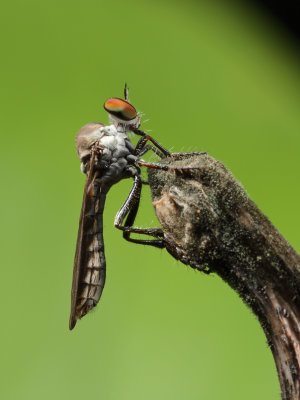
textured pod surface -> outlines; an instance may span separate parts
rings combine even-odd
[[[185,174],[148,169],[149,180],[155,211],[165,231],[191,259],[206,266],[213,272],[217,273],[235,290],[258,317],[266,335],[276,363],[281,386],[283,399],[300,399],[300,257],[249,197],[241,185],[224,165],[207,155],[178,160],[168,159],[161,161],[173,167],[195,166],[195,170]]]

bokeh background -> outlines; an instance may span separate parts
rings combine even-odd
[[[80,209],[85,178],[80,172],[74,144],[75,135],[81,126],[90,121],[108,121],[102,106],[107,97],[121,97],[125,81],[130,86],[130,102],[150,120],[142,125],[167,148],[176,151],[205,150],[225,163],[243,184],[249,194],[295,248],[299,250],[299,162],[300,90],[299,59],[293,39],[275,22],[249,2],[152,0],[144,1],[61,0],[57,1],[15,0],[1,5],[1,198],[1,322],[0,395],[2,399],[76,399],[89,398],[111,400],[161,399],[252,400],[280,399],[280,391],[273,359],[257,320],[233,291],[216,276],[204,276],[175,261],[166,252],[125,242],[113,225],[114,216],[131,188],[131,180],[121,182],[109,192],[104,219],[108,276],[101,303],[70,332],[68,322],[73,261]],[[137,224],[146,227],[157,225],[148,192],[146,188]]]

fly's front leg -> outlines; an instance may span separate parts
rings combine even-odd
[[[130,130],[136,134],[141,135],[142,137],[138,142],[135,149],[135,155],[140,156],[144,154],[149,150],[153,150],[156,154],[160,156],[160,158],[168,157],[177,158],[190,157],[198,155],[204,155],[208,153],[204,152],[194,152],[180,153],[182,152],[171,153],[162,146],[153,138],[152,137],[141,130],[138,129],[133,126],[130,126]],[[144,145],[149,141],[153,143],[160,151],[157,150],[157,149],[150,145],[146,146]],[[147,147],[147,150],[143,150],[146,149]]]
[[[135,228],[132,226],[136,217],[139,205],[141,191],[142,185],[142,181],[139,175],[136,175],[134,179],[134,184],[132,189],[128,197],[123,205],[117,214],[114,223],[115,227],[123,231],[123,237],[128,241],[140,244],[149,245],[160,248],[165,248],[164,235],[162,229],[158,228],[151,228],[145,229]],[[134,239],[129,236],[133,233],[138,234],[148,235],[153,237],[157,239],[148,240]],[[124,225],[123,224],[126,217]]]
[[[144,132],[136,128],[132,125],[128,128],[136,134],[142,136],[142,137],[138,142],[135,149],[135,155],[140,155],[140,153],[145,146],[148,140],[149,141],[153,143],[160,151],[162,155],[161,159],[162,158],[167,157],[171,155],[172,154],[168,151],[162,146],[153,138],[149,135],[148,135]]]
[[[142,137],[137,144],[133,155],[139,156],[139,157],[145,154],[147,151],[152,150],[158,155],[162,158],[169,157],[180,158],[186,156],[191,156],[203,154],[206,154],[206,152],[181,153],[170,153],[165,149],[154,139],[150,136],[145,134],[144,132],[132,127],[129,128],[135,133],[142,135]],[[163,170],[168,171],[173,171],[177,173],[182,173],[201,168],[197,167],[171,167],[158,163],[148,163],[138,159],[135,163],[140,166],[145,166],[149,168],[154,168]],[[146,142],[149,140],[157,146],[161,152],[157,150],[157,149],[150,145],[146,145]]]
[[[154,147],[150,145],[147,145],[145,146],[139,151],[137,155],[140,157],[146,153],[150,150],[151,150],[157,155],[161,158],[164,158],[165,156],[164,154]]]

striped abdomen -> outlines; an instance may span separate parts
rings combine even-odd
[[[105,283],[106,269],[103,236],[103,212],[106,194],[102,192],[96,181],[85,187],[85,191],[80,219],[73,275],[72,298],[70,321],[70,329],[74,328],[76,321],[88,313],[92,308],[96,306],[100,298]]]

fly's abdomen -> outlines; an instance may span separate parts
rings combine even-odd
[[[106,194],[101,194],[99,186],[92,183],[92,188],[88,191],[87,196],[85,212],[83,218],[82,241],[80,263],[81,264],[79,277],[78,288],[76,303],[76,319],[82,318],[86,314],[98,303],[102,293],[105,284],[106,268],[103,237],[103,211]]]

